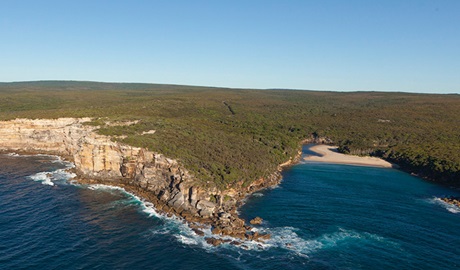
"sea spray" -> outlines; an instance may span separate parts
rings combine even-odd
[[[432,197],[434,198],[428,199],[428,201],[429,203],[434,204],[441,206],[445,209],[451,213],[455,214],[459,214],[460,212],[460,207],[457,206],[446,202],[442,200],[443,199],[436,197]]]
[[[179,267],[190,269],[422,269],[457,269],[459,254],[458,214],[454,214],[435,198],[446,196],[460,197],[459,193],[409,176],[398,171],[363,168],[349,168],[344,172],[342,166],[314,165],[310,164],[294,166],[285,172],[282,188],[271,191],[263,191],[264,197],[251,197],[240,210],[246,220],[261,215],[266,222],[254,228],[254,232],[271,234],[272,238],[264,243],[252,242],[242,242],[239,247],[228,243],[215,247],[206,243],[205,237],[215,237],[208,228],[203,229],[204,237],[196,235],[182,220],[168,222],[166,217],[157,218],[154,206],[145,201],[145,208],[133,197],[123,195],[119,190],[94,191],[83,185],[67,185],[60,180],[52,180],[59,189],[38,185],[25,176],[53,170],[59,167],[47,158],[17,158],[13,156],[0,155],[3,171],[0,175],[0,220],[0,241],[5,252],[1,252],[2,267],[6,269],[30,268],[51,269],[91,268],[110,269],[124,268],[129,269],[172,269]]]
[[[179,242],[185,245],[200,247],[210,251],[223,249],[240,250],[263,251],[274,248],[279,248],[294,252],[300,256],[307,256],[317,250],[324,248],[333,247],[346,240],[355,239],[361,239],[363,235],[353,232],[341,231],[331,234],[327,234],[315,239],[304,239],[296,233],[299,229],[292,227],[271,228],[265,227],[256,227],[252,228],[252,232],[267,233],[273,235],[271,239],[264,242],[249,240],[243,240],[227,236],[223,236],[212,234],[210,226],[205,226],[200,229],[204,234],[204,236],[197,235],[181,218],[174,216],[169,217],[156,211],[155,206],[150,202],[144,200],[132,193],[121,187],[102,184],[92,184],[85,187],[92,190],[99,190],[107,192],[115,191],[125,194],[129,199],[128,204],[133,203],[139,206],[141,211],[148,216],[160,219],[164,222],[161,228],[151,231],[152,234],[170,234]],[[61,184],[77,176],[67,171],[75,166],[74,164],[63,160],[58,156],[44,155],[35,155],[38,156],[44,156],[53,158],[50,163],[57,163],[66,167],[57,170],[41,172],[29,176],[32,180],[41,182],[42,184],[53,186],[58,182]],[[215,247],[206,242],[206,238],[219,238],[225,242],[221,246]],[[264,193],[259,192],[251,194],[254,197],[263,197]],[[239,244],[229,244],[233,242]],[[18,157],[25,156],[20,154]],[[83,185],[76,184],[78,187]]]
[[[273,247],[281,247],[288,248],[284,245],[285,241],[270,243],[274,241],[261,242],[252,240],[243,240],[227,236],[223,236],[212,234],[210,225],[207,225],[200,229],[204,234],[203,236],[198,235],[187,225],[183,219],[175,216],[168,217],[167,215],[158,213],[152,203],[144,200],[132,193],[121,187],[102,184],[93,184],[86,186],[92,190],[99,190],[109,192],[114,191],[123,193],[138,204],[142,212],[149,216],[161,219],[164,223],[161,228],[151,231],[152,234],[169,234],[174,236],[177,241],[185,245],[200,247],[207,250],[234,249],[240,249],[256,251],[263,251]],[[206,242],[206,239],[211,237],[216,238],[226,241],[221,245],[216,247]],[[268,233],[271,233],[270,229],[260,228],[253,228],[253,231]],[[301,239],[296,241],[298,242],[304,241]],[[237,242],[239,244],[229,244]],[[282,236],[277,238],[282,239]]]
[[[51,163],[56,163],[65,167],[66,168],[62,168],[50,171],[39,172],[35,174],[29,176],[29,178],[35,181],[40,182],[44,185],[54,186],[56,181],[58,181],[61,183],[66,183],[77,176],[73,173],[68,171],[76,166],[72,162],[64,161],[61,157],[52,155],[44,155],[40,154],[35,156],[41,156],[48,157],[52,158]],[[11,155],[17,157],[30,157],[33,155]]]

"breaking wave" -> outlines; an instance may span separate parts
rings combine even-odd
[[[45,185],[54,186],[56,182],[65,183],[71,179],[76,177],[76,174],[69,172],[69,169],[76,167],[73,163],[65,161],[59,156],[45,155],[34,155],[37,156],[44,156],[53,158],[52,163],[57,163],[65,167],[64,168],[58,169],[51,171],[40,172],[29,176],[29,178],[35,181],[40,182]],[[14,153],[8,155],[21,157],[22,156],[28,156],[26,155],[18,155]]]
[[[88,189],[97,190],[112,191],[121,192],[127,196],[130,203],[138,204],[141,211],[150,217],[154,217],[162,220],[165,223],[150,230],[150,235],[171,235],[179,242],[185,245],[190,246],[203,248],[211,252],[222,249],[259,251],[263,251],[275,248],[292,252],[300,256],[306,257],[310,254],[318,250],[330,248],[337,246],[348,241],[376,241],[380,242],[389,241],[380,236],[368,233],[361,233],[351,230],[345,230],[340,228],[336,232],[325,234],[313,239],[304,239],[298,235],[299,229],[292,227],[266,228],[253,228],[253,232],[266,233],[271,234],[271,239],[262,242],[251,240],[243,240],[232,237],[212,234],[210,226],[197,225],[202,226],[199,230],[203,232],[203,236],[199,235],[181,218],[174,216],[168,217],[167,215],[158,213],[153,204],[144,200],[120,187],[101,184],[88,185]],[[214,238],[223,240],[225,242],[216,247],[206,242],[206,238]]]
[[[448,211],[452,213],[456,214],[460,213],[460,209],[459,207],[448,203],[443,201],[441,198],[435,197],[431,199],[428,199],[428,202],[434,204],[439,205],[446,209]]]
[[[306,257],[310,254],[322,249],[332,248],[348,241],[387,241],[382,237],[368,233],[361,233],[351,230],[340,229],[336,232],[324,234],[318,237],[310,239],[298,235],[299,229],[292,227],[262,228],[264,227],[253,228],[253,230],[263,234],[267,233],[271,235],[271,239],[262,242],[251,240],[243,240],[232,237],[212,234],[210,226],[196,225],[201,226],[199,230],[205,235],[199,235],[181,218],[174,216],[169,216],[157,212],[153,203],[144,200],[134,194],[127,191],[122,187],[100,184],[93,184],[84,187],[93,190],[99,190],[109,192],[121,192],[129,198],[123,203],[138,205],[141,211],[149,217],[153,217],[161,220],[163,224],[150,230],[150,235],[155,235],[159,234],[172,236],[180,243],[184,245],[203,248],[211,252],[222,249],[237,250],[263,251],[271,249],[282,249],[286,251],[291,252],[299,256]],[[41,182],[42,184],[53,186],[58,182],[60,183],[68,181],[76,176],[74,173],[68,172],[68,169],[73,168],[74,164],[64,161],[60,157],[53,156],[52,163],[60,163],[66,167],[52,171],[39,172],[33,175],[29,176],[32,180]],[[444,206],[450,211],[456,213],[460,212],[458,208],[449,204],[445,203],[438,198],[434,198],[435,202]],[[208,243],[205,238],[212,238],[222,239],[224,243],[216,247]],[[261,197],[265,194],[256,192],[251,196]],[[14,153],[10,155],[18,155]]]
[[[88,189],[95,190],[100,190],[109,192],[113,191],[120,192],[126,195],[131,203],[138,205],[143,213],[150,217],[161,219],[164,223],[163,225],[151,230],[151,234],[171,234],[180,242],[187,245],[203,245],[206,243],[203,237],[197,235],[189,226],[184,223],[183,219],[175,216],[169,216],[157,212],[153,203],[145,201],[136,195],[127,191],[127,190],[121,187],[101,184],[93,184],[88,186]],[[209,226],[202,228],[206,235],[211,235],[211,228]]]
[[[147,214],[149,216],[154,216],[158,218],[166,218],[166,216],[159,214],[155,209],[153,204],[149,202],[147,202],[143,200],[139,197],[127,191],[123,188],[121,187],[102,184],[92,184],[87,187],[88,189],[95,190],[100,190],[109,192],[114,191],[120,192],[128,196],[131,202],[138,204],[139,204],[143,212]]]
[[[324,234],[318,237],[310,239],[304,239],[297,234],[299,229],[292,227],[282,227],[280,228],[268,229],[272,234],[272,239],[267,242],[274,247],[290,250],[299,255],[306,256],[318,250],[332,248],[349,242],[350,241],[361,241],[365,242],[369,241],[376,242],[390,242],[389,240],[377,235],[364,232],[358,232],[351,230],[347,230],[340,228],[336,232]]]
[[[89,190],[101,190],[109,192],[113,191],[120,192],[128,196],[130,202],[139,205],[141,211],[150,217],[154,217],[162,220],[165,223],[149,231],[152,235],[161,234],[170,234],[179,242],[188,246],[194,246],[204,248],[208,250],[213,250],[217,248],[227,248],[231,247],[236,248],[240,248],[248,250],[263,250],[268,248],[273,245],[266,243],[254,241],[245,241],[231,237],[212,234],[211,230],[211,226],[207,225],[197,224],[195,225],[200,226],[199,230],[203,232],[203,236],[198,235],[183,219],[175,216],[168,216],[157,212],[153,203],[148,202],[120,187],[101,184],[88,185]],[[205,241],[209,237],[221,239],[225,241],[221,246],[215,247]],[[233,241],[240,243],[234,246],[229,243]]]

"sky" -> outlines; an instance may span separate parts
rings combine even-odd
[[[460,0],[384,0],[335,0],[279,0],[187,1],[135,0],[130,1],[74,0],[0,0],[0,82],[43,80],[83,80],[88,81],[160,83],[241,88],[278,88],[345,91],[396,91],[430,93],[460,93]]]

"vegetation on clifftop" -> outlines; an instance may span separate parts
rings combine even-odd
[[[29,118],[88,117],[95,119],[91,124],[100,126],[99,133],[118,137],[119,141],[135,146],[145,147],[179,160],[200,179],[224,188],[241,181],[246,184],[272,173],[278,165],[296,154],[301,141],[314,135],[329,138],[339,145],[342,152],[376,155],[399,164],[404,168],[439,181],[460,184],[460,96],[398,93],[364,92],[347,93],[285,90],[256,90],[213,88],[169,85],[96,83],[91,82],[26,82],[0,84],[0,119]],[[108,122],[141,120],[128,126],[107,125]],[[155,129],[153,134],[142,134]]]

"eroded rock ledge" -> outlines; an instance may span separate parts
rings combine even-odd
[[[255,181],[248,187],[241,187],[221,191],[214,187],[203,185],[177,161],[166,157],[162,154],[112,141],[110,137],[97,134],[94,126],[84,125],[90,118],[61,118],[57,119],[19,119],[8,121],[0,121],[0,151],[13,151],[21,153],[44,153],[60,155],[74,162],[79,183],[99,183],[120,186],[152,202],[158,211],[183,217],[190,224],[197,234],[201,233],[199,224],[207,224],[211,225],[215,234],[232,236],[240,239],[261,240],[269,238],[269,235],[261,235],[250,232],[251,227],[247,226],[244,221],[237,216],[236,210],[245,196],[250,193],[279,183],[281,167],[291,164],[292,160],[280,165],[279,170],[266,179],[259,179]],[[222,242],[212,240],[208,242]]]

